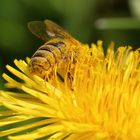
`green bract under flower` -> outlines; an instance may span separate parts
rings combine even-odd
[[[0,132],[0,136],[8,136],[9,139],[14,140],[30,140],[42,138],[52,140],[87,140],[139,140],[140,138],[140,64],[140,54],[138,50],[132,51],[130,47],[119,47],[115,53],[112,45],[108,48],[106,56],[104,53],[102,48],[102,44],[99,40],[98,44],[86,49],[82,57],[75,65],[75,70],[73,74],[73,80],[70,86],[66,70],[64,77],[64,82],[58,79],[56,72],[57,68],[54,72],[54,76],[47,81],[46,81],[35,75],[31,75],[29,71],[28,64],[29,61],[18,60],[13,61],[18,68],[18,70],[8,65],[6,66],[9,71],[20,79],[19,80],[15,80],[6,74],[3,74],[4,79],[7,81],[6,86],[9,88],[13,88],[20,89],[16,92],[4,91],[0,91],[0,105],[6,108],[0,111],[0,127],[4,128]],[[23,123],[20,122],[27,122]]]

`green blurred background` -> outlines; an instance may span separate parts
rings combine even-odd
[[[26,55],[30,57],[33,53],[43,42],[35,37],[28,31],[27,26],[27,22],[34,20],[39,20],[50,19],[57,23],[63,27],[77,39],[84,43],[88,43],[95,42],[95,44],[98,39],[103,40],[105,49],[110,42],[113,41],[115,42],[116,46],[123,45],[130,45],[137,49],[140,45],[140,0],[1,0],[0,3],[0,75],[5,71],[5,65],[8,64],[13,65],[13,59],[25,59]],[[3,81],[0,77],[0,88],[3,89]]]

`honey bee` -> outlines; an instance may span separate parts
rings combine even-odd
[[[40,21],[32,21],[28,23],[28,27],[31,32],[36,36],[45,42],[42,46],[39,47],[37,51],[33,54],[29,63],[29,68],[30,72],[39,76],[45,79],[49,78],[48,77],[48,73],[51,73],[52,69],[56,64],[60,70],[61,68],[61,71],[65,71],[63,70],[66,69],[66,65],[70,59],[73,64],[77,61],[78,56],[80,52],[80,49],[79,49],[82,45],[80,42],[75,39],[62,28],[60,26],[53,22],[49,20],[45,20],[44,22]],[[58,75],[63,82],[64,78],[61,73],[63,72],[57,72]],[[73,78],[70,73],[68,73],[68,77],[71,79]]]

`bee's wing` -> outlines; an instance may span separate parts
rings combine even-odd
[[[74,38],[61,27],[55,23],[50,20],[46,19],[48,20],[46,20],[43,22],[47,25],[46,26],[48,33],[50,32],[50,33],[55,35],[55,37],[59,37],[65,39],[67,39],[71,42],[75,44],[76,43],[78,43],[78,41]]]
[[[64,34],[66,34],[64,30],[60,26],[49,20],[45,20],[44,22],[40,21],[32,21],[28,23],[28,27],[29,29],[34,35],[43,40],[46,41],[52,38],[56,37],[65,38],[63,37],[67,35]]]
[[[47,25],[46,26],[48,33],[52,33],[53,34],[57,37],[67,38],[68,36],[71,37],[64,29],[57,24],[50,20],[46,20],[43,22]]]
[[[50,38],[48,34],[46,32],[46,26],[44,22],[40,21],[32,21],[28,23],[28,27],[31,32],[36,36],[44,41],[46,41]]]
[[[47,41],[52,38],[56,38],[54,37],[58,38],[69,39],[69,41],[75,40],[76,41],[72,36],[67,33],[64,29],[55,23],[50,20],[45,20],[44,22],[40,21],[32,21],[28,23],[28,27],[31,32],[36,36],[41,39],[45,41]]]

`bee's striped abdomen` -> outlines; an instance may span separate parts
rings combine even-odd
[[[30,70],[31,72],[38,73],[38,71],[46,70],[46,71],[51,67],[52,67],[60,61],[62,57],[62,52],[61,47],[63,47],[66,45],[62,42],[58,42],[60,41],[56,42],[50,42],[46,43],[39,48],[33,55],[29,64]]]
[[[66,47],[65,43],[61,41],[57,42],[51,42],[47,43],[47,45],[52,46],[56,48],[58,48],[54,50],[54,51],[58,49],[61,54],[61,57],[64,53],[64,50]],[[58,52],[54,53],[57,54],[57,53]]]
[[[57,59],[61,59],[62,53],[62,52],[60,48],[64,46],[64,43],[62,42],[50,42],[48,43],[47,43],[40,47],[38,50],[42,50],[51,52],[56,60],[57,61],[59,60]]]

